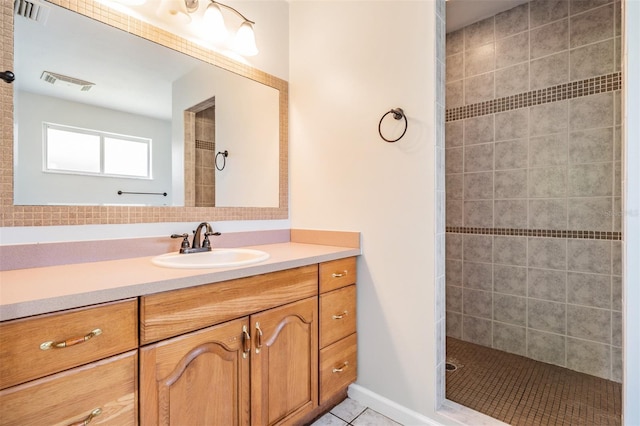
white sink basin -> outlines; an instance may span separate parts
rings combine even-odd
[[[157,256],[151,259],[152,263],[161,267],[174,268],[188,268],[192,269],[199,268],[213,268],[242,266],[260,262],[268,259],[270,255],[263,251],[251,249],[235,248],[221,248],[206,252],[185,254],[175,253],[170,253]]]

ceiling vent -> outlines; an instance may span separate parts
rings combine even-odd
[[[90,82],[68,76],[47,71],[44,71],[41,76],[41,79],[53,85],[70,87],[71,88],[78,89],[81,91],[88,91],[96,84]]]
[[[45,24],[49,14],[50,8],[38,1],[20,0],[14,0],[14,16],[21,16],[27,19],[40,23]]]

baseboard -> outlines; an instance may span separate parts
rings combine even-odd
[[[414,411],[356,384],[351,384],[348,389],[348,396],[363,405],[405,426],[429,425],[430,426],[444,426],[434,420]]]

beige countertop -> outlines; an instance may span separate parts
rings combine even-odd
[[[14,270],[0,272],[0,320],[7,320],[122,299],[171,290],[272,272],[353,256],[361,255],[360,249],[325,245],[288,242],[246,247],[264,251],[270,254],[269,259],[256,264],[231,268],[199,269],[176,269],[160,267],[153,264],[150,257],[145,257]]]

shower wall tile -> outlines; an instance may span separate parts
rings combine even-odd
[[[523,356],[526,354],[526,328],[518,326],[515,326],[498,322],[494,322],[493,331],[493,347],[511,353]]]
[[[473,227],[490,228],[493,226],[493,201],[489,200],[483,201],[464,201],[463,208],[463,226]]]
[[[599,162],[614,159],[614,127],[603,128],[583,131],[571,132],[569,135],[569,161],[573,164]]]
[[[495,16],[495,35],[496,41],[506,37],[525,31],[529,29],[529,4],[527,3],[521,5],[500,13]]]
[[[497,264],[503,264],[521,266],[526,266],[527,262],[527,237],[495,236],[493,236],[493,262]]]
[[[464,141],[463,136],[463,120],[457,120],[459,121],[447,122],[445,125],[445,148],[449,148],[458,147],[462,146]]]
[[[471,49],[495,41],[494,32],[494,17],[491,17],[472,24],[464,28],[464,44],[465,50]]]
[[[524,229],[527,225],[527,200],[494,200],[494,213],[495,217],[494,222],[494,226],[498,228],[509,228]]]
[[[499,98],[529,91],[529,62],[525,62],[520,64],[501,69],[495,72],[495,97]]]
[[[481,172],[477,173],[464,173],[464,199],[468,200],[493,199],[493,183],[494,177],[492,172]]]
[[[566,302],[567,275],[566,271],[551,270],[531,268],[528,271],[528,296],[533,298],[558,302]]]
[[[489,43],[470,50],[466,50],[464,54],[464,76],[469,77],[495,70],[495,43]]]
[[[611,379],[621,381],[622,256],[620,242],[588,237],[580,231],[620,232],[623,226],[622,201],[622,112],[620,91],[599,90],[593,95],[574,94],[561,100],[542,98],[532,90],[554,91],[556,86],[587,79],[593,82],[621,69],[621,2],[609,0],[534,0],[447,35],[446,58],[447,108],[466,106],[467,118],[446,122],[446,226],[468,227],[459,234],[450,231],[446,239],[447,335]],[[511,236],[519,229],[571,232],[569,238],[551,235],[543,237]],[[527,106],[502,98],[513,95],[537,100]],[[480,104],[496,100],[495,104]]]
[[[567,337],[567,362],[566,366],[571,369],[588,374],[600,377],[608,377],[610,371],[611,361],[610,357],[611,355],[610,346],[603,344]]]
[[[527,198],[527,178],[528,174],[527,169],[512,169],[514,170],[495,171],[495,198],[500,199]]]
[[[505,294],[495,293],[493,300],[494,304],[493,309],[493,319],[500,322],[511,324],[511,325],[526,326],[527,320],[527,298],[515,296]]]
[[[611,311],[603,309],[572,305],[567,305],[566,318],[567,316],[567,335],[570,336],[610,344],[611,342]]]
[[[611,275],[587,274],[583,273],[569,272],[567,275],[567,303],[606,309],[611,309]]]
[[[529,165],[532,167],[542,167],[566,165],[567,163],[568,137],[566,132],[534,137],[529,138]]]
[[[609,127],[614,124],[614,97],[613,93],[609,92],[578,98],[570,99],[569,117],[570,131],[576,131],[596,128]]]
[[[528,109],[523,108],[495,114],[495,140],[498,141],[511,140],[524,138],[528,136],[529,114]]]
[[[479,290],[467,289],[463,289],[463,313],[474,317],[491,319],[492,315],[492,292]]]
[[[615,72],[615,57],[614,53],[615,41],[612,39],[601,42],[574,49],[570,51],[570,79],[573,81],[610,73]]]
[[[527,269],[523,267],[519,267],[496,264],[494,267],[494,291],[500,293],[524,296],[527,294]]]
[[[567,200],[563,198],[557,199],[535,199],[529,200],[529,228],[534,229],[545,229],[560,230],[567,229]]]
[[[492,340],[492,321],[489,319],[478,318],[466,315],[463,315],[462,324],[463,331],[462,334],[462,339],[474,343],[486,346],[491,346]]]
[[[464,171],[469,172],[492,171],[494,168],[494,146],[492,142],[487,144],[483,144],[468,146],[464,148]]]
[[[483,116],[467,119],[463,121],[464,133],[464,145],[470,145],[491,142],[494,140],[494,118],[491,114],[486,116]]]
[[[543,332],[528,328],[527,331],[527,356],[536,360],[561,366],[565,366],[566,350],[565,352],[566,342],[566,337],[561,335]]]
[[[537,0],[529,3],[530,7],[530,22],[531,28],[533,28],[564,18],[568,16],[568,2],[565,0]]]
[[[463,173],[463,148],[446,148],[445,151],[445,174],[454,173]]]
[[[612,209],[612,197],[607,197],[603,198],[568,198],[568,227],[571,229],[585,229],[605,231],[611,231],[613,228],[613,218],[611,213]]]
[[[606,163],[598,163],[570,166],[568,170],[568,196],[588,197],[605,196],[609,196],[613,195],[613,162]],[[582,228],[585,229],[595,229],[593,228]]]
[[[446,236],[446,259],[451,260],[455,259],[460,260],[462,259],[462,246],[463,236],[459,234],[455,234],[447,233]]]
[[[496,41],[495,46],[495,68],[500,69],[524,62],[528,62],[529,58],[529,32],[525,31],[515,35],[505,38]]]
[[[532,60],[530,64],[530,89],[535,90],[569,82],[569,51],[564,51],[559,53],[547,56],[536,60]]]
[[[540,331],[551,332],[559,334],[565,334],[567,330],[566,320],[568,304],[559,303],[529,298],[527,309],[527,319],[529,327]]]
[[[528,265],[532,267],[548,269],[566,270],[567,264],[567,240],[563,239],[528,237]]]
[[[530,108],[530,122],[531,124],[529,132],[530,136],[548,135],[562,132],[566,132],[568,125],[568,115],[569,101],[561,101],[535,106]]]
[[[493,240],[493,236],[481,235],[463,235],[463,260],[470,261],[492,263]]]
[[[487,292],[491,291],[493,287],[493,268],[491,263],[481,263],[464,261],[463,278],[463,284],[464,288],[483,290]]]
[[[464,78],[464,57],[463,53],[459,53],[454,55],[448,56],[446,60],[446,82],[453,82]]]
[[[614,36],[614,5],[611,3],[605,6],[594,9],[584,13],[570,17],[570,32],[571,48],[576,47],[611,38]]]
[[[528,146],[527,139],[519,139],[515,140],[502,142],[496,142],[494,146],[495,160],[495,170],[502,170],[509,169],[524,168],[527,166],[528,158]]]
[[[545,56],[560,52],[569,48],[569,41],[568,18],[563,20],[551,23],[531,30],[530,39],[530,55],[531,59],[539,58]]]
[[[611,274],[611,241],[604,241],[571,239],[567,241],[568,265],[568,269],[572,271]]]
[[[528,192],[530,198],[551,198],[564,197],[566,194],[566,179],[567,170],[563,167],[552,167],[548,168],[537,168],[529,170],[529,188]]]

